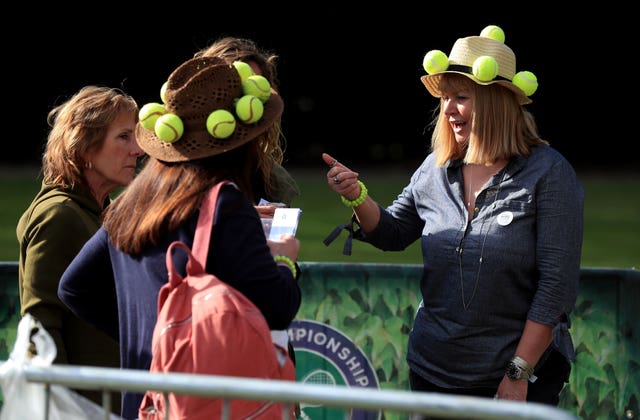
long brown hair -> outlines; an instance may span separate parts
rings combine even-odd
[[[115,246],[126,253],[136,255],[149,246],[157,245],[167,233],[176,229],[184,223],[198,208],[207,191],[220,180],[231,180],[252,200],[251,175],[266,157],[260,150],[260,141],[253,141],[228,152],[210,157],[186,162],[168,163],[149,157],[147,163],[133,181],[110,205],[105,212],[103,225]]]
[[[480,85],[465,76],[454,74],[445,74],[440,78],[439,91],[447,93],[455,93],[464,90],[470,91],[473,103],[473,109],[470,123],[472,127],[469,141],[464,145],[458,144],[445,112],[442,98],[438,107],[438,112],[434,120],[434,127],[431,146],[436,158],[436,165],[441,166],[450,160],[463,159],[466,163],[487,164],[519,155],[529,156],[532,146],[549,143],[540,138],[533,115],[518,103],[516,96],[509,90],[497,84]]]

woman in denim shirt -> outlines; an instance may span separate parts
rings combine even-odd
[[[341,197],[344,204],[353,208],[357,231],[346,225],[356,238],[387,251],[401,251],[420,238],[425,269],[420,283],[422,298],[410,336],[407,356],[412,390],[490,397],[558,405],[560,393],[568,379],[574,349],[568,331],[570,314],[578,293],[583,224],[583,190],[570,163],[539,136],[533,117],[525,108],[538,85],[531,72],[516,72],[514,52],[505,45],[502,29],[490,26],[482,35],[458,39],[448,56],[435,50],[426,55],[424,65],[428,74],[421,78],[429,93],[441,99],[432,137],[432,151],[412,176],[410,182],[389,207],[383,208],[370,197],[358,174],[325,153],[322,160],[328,165],[327,182]]]

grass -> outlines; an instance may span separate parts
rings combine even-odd
[[[610,174],[578,173],[585,188],[585,222],[582,259],[582,267],[640,268],[640,219],[638,211],[640,207],[640,173]],[[308,262],[341,262],[350,263],[363,262],[405,264],[420,264],[422,260],[418,241],[402,252],[383,252],[361,242],[353,241],[352,256],[344,256],[342,252],[346,236],[345,230],[327,247],[322,241],[335,227],[348,221],[351,213],[326,184],[324,167],[291,168],[292,175],[297,179],[302,193],[292,204],[303,209],[297,234],[302,244],[298,260]],[[24,169],[4,169],[1,173],[0,195],[3,199],[3,204],[0,208],[0,261],[18,261],[18,246],[15,230],[18,219],[39,189],[38,170]],[[369,168],[360,171],[361,177],[366,183],[373,197],[383,205],[389,204],[407,183],[413,168]]]

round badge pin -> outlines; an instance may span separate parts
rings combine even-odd
[[[513,213],[509,211],[504,211],[497,216],[497,221],[499,225],[504,226],[505,226],[511,223],[513,219]]]

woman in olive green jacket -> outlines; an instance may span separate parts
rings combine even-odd
[[[63,272],[82,246],[100,228],[102,211],[110,202],[110,193],[130,183],[134,176],[138,159],[143,153],[136,141],[135,126],[138,119],[138,107],[134,99],[117,89],[97,86],[86,86],[66,101],[49,112],[48,122],[51,127],[42,161],[42,187],[19,220],[16,231],[20,245],[19,266],[19,283],[21,315],[29,313],[40,321],[53,338],[57,347],[57,356],[54,363],[111,367],[120,367],[119,344],[94,327],[75,317],[57,297],[58,283]],[[100,404],[101,392],[81,392]],[[113,393],[114,411],[119,413],[120,394]]]

